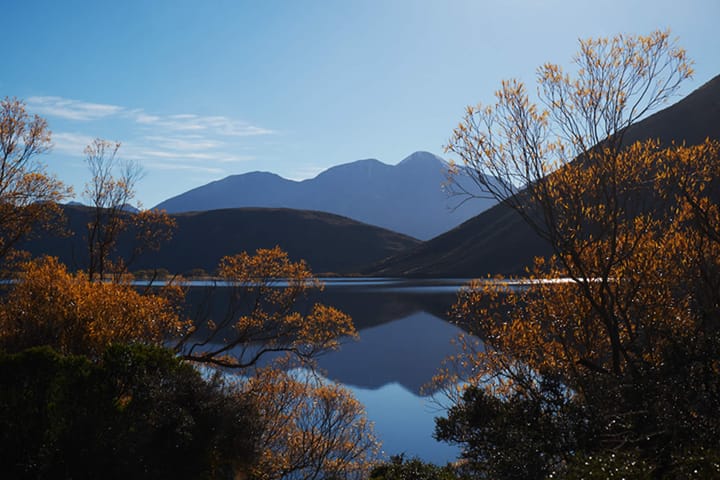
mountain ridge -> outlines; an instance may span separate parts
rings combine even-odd
[[[191,212],[171,215],[177,223],[172,239],[162,245],[159,251],[142,253],[130,266],[131,271],[165,268],[172,273],[184,274],[195,269],[201,269],[213,274],[221,257],[245,251],[252,253],[259,248],[282,247],[294,261],[305,260],[315,273],[354,274],[364,266],[419,244],[416,239],[344,217],[323,212],[286,209],[244,208]],[[71,268],[87,268],[85,230],[93,210],[89,207],[64,205],[66,228],[75,234],[68,236],[57,234],[46,234],[24,242],[20,247],[35,256],[42,255],[56,256]],[[133,242],[128,234],[119,239],[119,252],[127,254]]]
[[[417,238],[426,240],[452,228],[494,204],[493,200],[455,207],[442,186],[446,179],[447,162],[430,152],[418,151],[408,156],[396,165],[390,165],[373,158],[359,160],[331,167],[312,178],[300,181],[289,180],[270,172],[252,172],[229,176],[185,192],[160,203],[155,207],[173,213],[224,208],[251,207],[282,208],[322,211],[341,215]]]

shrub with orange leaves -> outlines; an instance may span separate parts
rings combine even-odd
[[[321,351],[338,346],[340,337],[355,334],[351,319],[334,308],[317,304],[304,314],[297,311],[297,301],[311,289],[321,286],[302,262],[291,262],[285,253],[277,249],[258,251],[256,255],[242,254],[224,259],[219,270],[229,282],[235,282],[233,301],[251,300],[250,310],[238,315],[223,339],[225,343],[213,343],[217,329],[209,330],[210,338],[193,340],[196,347],[212,346],[211,350],[180,349],[180,358],[209,367],[228,367],[239,369],[236,385],[229,393],[245,404],[253,405],[259,416],[254,419],[260,433],[254,448],[260,453],[257,462],[249,467],[255,478],[276,479],[311,478],[364,478],[378,456],[378,444],[362,407],[346,390],[335,384],[320,380],[312,371],[312,358]],[[65,355],[83,355],[97,362],[112,344],[138,343],[159,345],[171,337],[193,338],[191,328],[181,320],[176,306],[182,292],[171,285],[155,293],[140,293],[131,284],[115,279],[111,281],[91,281],[85,272],[71,273],[53,257],[46,257],[26,264],[22,274],[0,305],[0,350],[19,352],[33,346],[46,345]],[[270,352],[286,352],[296,361],[293,365],[307,369],[305,374],[296,377],[288,373],[289,365],[275,361],[260,369],[253,368],[261,357]],[[239,311],[231,304],[230,311]]]
[[[259,409],[263,431],[260,441],[260,459],[253,469],[253,478],[278,479],[365,478],[378,457],[378,443],[361,405],[349,392],[338,385],[316,376],[314,358],[322,352],[338,348],[342,339],[356,335],[352,318],[333,307],[308,301],[311,294],[321,289],[322,285],[303,261],[294,262],[278,247],[258,250],[254,254],[242,253],[221,258],[218,270],[226,294],[222,316],[208,319],[206,327],[201,325],[178,346],[183,358],[210,367],[237,372],[240,379],[237,383],[240,394],[252,398]],[[290,373],[294,368],[304,372],[296,375]]]
[[[372,427],[365,416],[364,408],[347,390],[336,384],[329,383],[308,372],[292,374],[278,368],[259,368],[247,381],[240,384],[240,391],[254,400],[259,409],[263,427],[260,458],[253,471],[254,477],[264,479],[315,479],[328,478],[361,479],[366,477],[379,456],[379,445],[373,434]]]
[[[356,332],[351,318],[336,308],[317,303],[309,307],[302,305],[309,294],[323,287],[303,261],[294,262],[278,247],[271,249],[258,249],[254,255],[243,253],[222,258],[218,270],[219,275],[230,291],[223,317],[208,320],[209,325],[204,334],[187,338],[181,347],[186,359],[229,368],[247,368],[257,364],[261,358],[275,354],[290,353],[297,359],[312,363],[312,359],[321,352],[338,348],[343,337],[355,337]]]
[[[56,203],[69,196],[72,190],[53,176],[48,174],[43,163],[39,161],[39,156],[48,152],[51,147],[51,134],[45,120],[37,115],[33,116],[27,113],[24,102],[17,99],[7,97],[0,100],[0,190],[0,261],[5,262],[14,251],[14,246],[40,228],[51,228],[62,213]]]
[[[140,294],[130,283],[114,282],[92,282],[84,272],[71,273],[53,257],[45,257],[26,264],[21,277],[0,304],[0,346],[6,350],[15,352],[34,346],[47,345],[64,354],[80,354],[95,358],[102,354],[109,345],[115,343],[132,343],[161,344],[164,340],[181,335],[188,325],[180,319],[178,310],[171,297],[161,294]]]
[[[717,458],[720,429],[717,414],[720,408],[720,221],[719,209],[720,143],[709,140],[698,146],[675,145],[667,148],[652,140],[628,144],[626,127],[667,100],[693,71],[683,49],[677,48],[667,32],[655,32],[648,36],[627,36],[581,41],[574,78],[550,63],[538,69],[538,92],[543,105],[532,104],[522,82],[504,82],[493,107],[469,108],[465,120],[456,130],[447,149],[459,155],[463,163],[455,168],[468,174],[491,195],[517,211],[552,248],[554,255],[528,268],[529,281],[519,287],[507,282],[475,282],[461,292],[453,311],[458,320],[483,339],[483,344],[463,343],[464,351],[451,361],[441,381],[465,381],[446,417],[438,421],[437,437],[463,445],[464,455],[475,472],[494,478],[595,478],[591,467],[644,478],[682,478],[690,457],[703,475],[718,476],[720,469],[707,458]]]

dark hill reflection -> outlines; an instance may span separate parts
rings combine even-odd
[[[325,289],[309,298],[305,308],[318,301],[334,306],[351,315],[359,332],[359,341],[348,339],[339,351],[328,353],[320,357],[319,363],[329,378],[347,385],[363,388],[376,389],[395,382],[418,396],[422,387],[432,379],[443,359],[455,352],[452,341],[462,330],[447,321],[447,312],[456,298],[457,290],[465,281],[459,280],[344,279],[324,279]],[[213,318],[217,323],[225,313],[230,288],[194,282],[188,296],[189,302],[188,308],[192,318],[201,320],[198,325],[202,330],[202,319]]]
[[[343,310],[352,316],[359,331],[359,341],[344,344],[340,350],[321,357],[319,362],[329,378],[349,386],[366,408],[370,420],[374,422],[376,432],[383,443],[383,450],[387,455],[404,454],[440,464],[455,460],[460,452],[456,447],[435,441],[432,437],[436,416],[443,414],[428,399],[421,396],[421,388],[431,380],[445,357],[456,352],[452,341],[462,330],[446,320],[447,311],[455,300],[458,288],[466,282],[462,280],[328,280],[321,300]]]
[[[436,372],[443,359],[456,352],[451,340],[461,332],[459,328],[427,312],[419,311],[403,318],[360,330],[360,337],[358,341],[344,344],[340,350],[322,356],[319,361],[320,366],[326,373],[327,377],[347,385],[365,388],[377,389],[391,383],[396,383],[416,394],[421,394],[421,388],[428,383]]]
[[[426,312],[440,319],[446,319],[447,312],[456,298],[457,290],[466,282],[456,279],[411,280],[399,279],[324,279],[326,289],[319,296],[319,300],[342,310],[352,316],[358,330],[391,322],[408,316],[417,312]]]
[[[445,357],[456,352],[452,341],[462,330],[446,320],[447,311],[455,300],[458,288],[464,284],[464,280],[334,279],[324,279],[326,289],[309,299],[305,308],[318,301],[337,307],[352,316],[359,332],[359,340],[345,342],[338,351],[325,354],[319,358],[320,366],[328,378],[348,386],[364,405],[387,455],[403,453],[441,464],[455,459],[459,453],[456,447],[436,442],[432,437],[434,418],[441,413],[429,400],[421,395],[421,388],[430,382]],[[224,313],[230,289],[195,282],[189,293],[191,315],[197,319],[212,317],[216,319]]]

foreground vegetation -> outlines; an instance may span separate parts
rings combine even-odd
[[[657,141],[629,144],[625,139],[628,126],[667,100],[692,72],[684,51],[676,46],[665,31],[645,37],[622,36],[581,42],[575,61],[577,69],[571,76],[550,63],[538,69],[538,105],[532,102],[522,82],[504,81],[494,105],[470,107],[447,147],[463,161],[456,168],[474,177],[481,190],[469,194],[493,196],[515,210],[553,248],[554,256],[537,260],[527,274],[532,278],[570,279],[562,283],[537,283],[518,291],[500,284],[473,283],[461,293],[453,312],[456,318],[484,340],[482,346],[466,340],[463,352],[450,362],[441,381],[465,381],[468,387],[452,393],[448,417],[437,420],[437,438],[461,445],[466,468],[479,478],[717,478],[720,474],[720,242],[720,143],[709,140],[699,145],[660,145]]]
[[[27,115],[22,102],[6,98],[0,106],[0,259],[5,278],[14,277],[0,301],[0,458],[6,478],[331,478],[365,478],[379,451],[361,405],[344,389],[313,375],[315,355],[338,347],[340,337],[356,335],[351,318],[330,306],[300,302],[313,290],[322,287],[303,262],[293,262],[279,248],[227,256],[218,265],[217,274],[232,287],[223,317],[183,318],[182,304],[185,293],[179,281],[140,291],[131,285],[128,270],[140,251],[156,249],[173,234],[174,221],[162,212],[147,211],[127,216],[124,209],[134,196],[134,184],[141,175],[138,165],[119,160],[119,144],[96,140],[84,152],[92,177],[84,193],[94,209],[84,233],[87,244],[87,270],[72,272],[55,258],[45,257],[29,260],[15,248],[24,238],[60,224],[58,204],[70,191],[46,172],[38,157],[50,147],[50,134],[43,119]],[[128,231],[136,237],[133,249],[117,254],[118,237]],[[292,375],[293,369],[301,369],[308,374]]]

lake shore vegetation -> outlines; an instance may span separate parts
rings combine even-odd
[[[56,205],[68,191],[34,158],[49,150],[51,137],[43,118],[27,116],[21,100],[4,99],[0,113],[0,145],[7,185],[1,184],[0,251],[5,269],[13,274],[0,301],[0,422],[3,469],[11,478],[263,478],[365,478],[380,451],[363,408],[346,389],[321,379],[315,371],[314,356],[338,347],[340,338],[356,334],[350,317],[327,305],[315,304],[307,310],[299,301],[321,284],[303,262],[293,262],[279,248],[226,256],[218,267],[218,276],[234,285],[232,298],[222,318],[187,318],[182,307],[186,292],[178,276],[157,286],[135,287],[127,267],[141,250],[156,249],[172,235],[173,223],[163,212],[128,212],[136,181],[143,175],[136,164],[119,162],[119,144],[97,139],[85,149],[92,178],[86,189],[94,211],[86,230],[88,269],[73,271],[52,256],[27,260],[12,251],[19,240],[60,212]],[[119,234],[132,229],[137,244],[124,259],[116,249]]]
[[[720,406],[720,212],[718,208],[720,143],[710,140],[694,146],[630,141],[632,124],[666,102],[692,73],[691,62],[667,32],[657,31],[647,35],[582,40],[570,74],[553,64],[545,64],[537,70],[537,104],[520,81],[504,81],[493,105],[470,107],[446,148],[461,159],[455,168],[475,179],[478,189],[469,195],[491,195],[515,210],[553,248],[553,256],[539,259],[526,272],[531,279],[570,279],[561,283],[538,282],[517,290],[500,284],[473,283],[461,291],[452,315],[484,342],[465,342],[463,352],[449,362],[442,381],[463,382],[466,387],[451,393],[451,404],[446,417],[437,420],[436,437],[460,445],[466,465],[480,478],[714,478],[720,475],[720,424],[717,419]],[[500,180],[486,182],[488,174]]]

